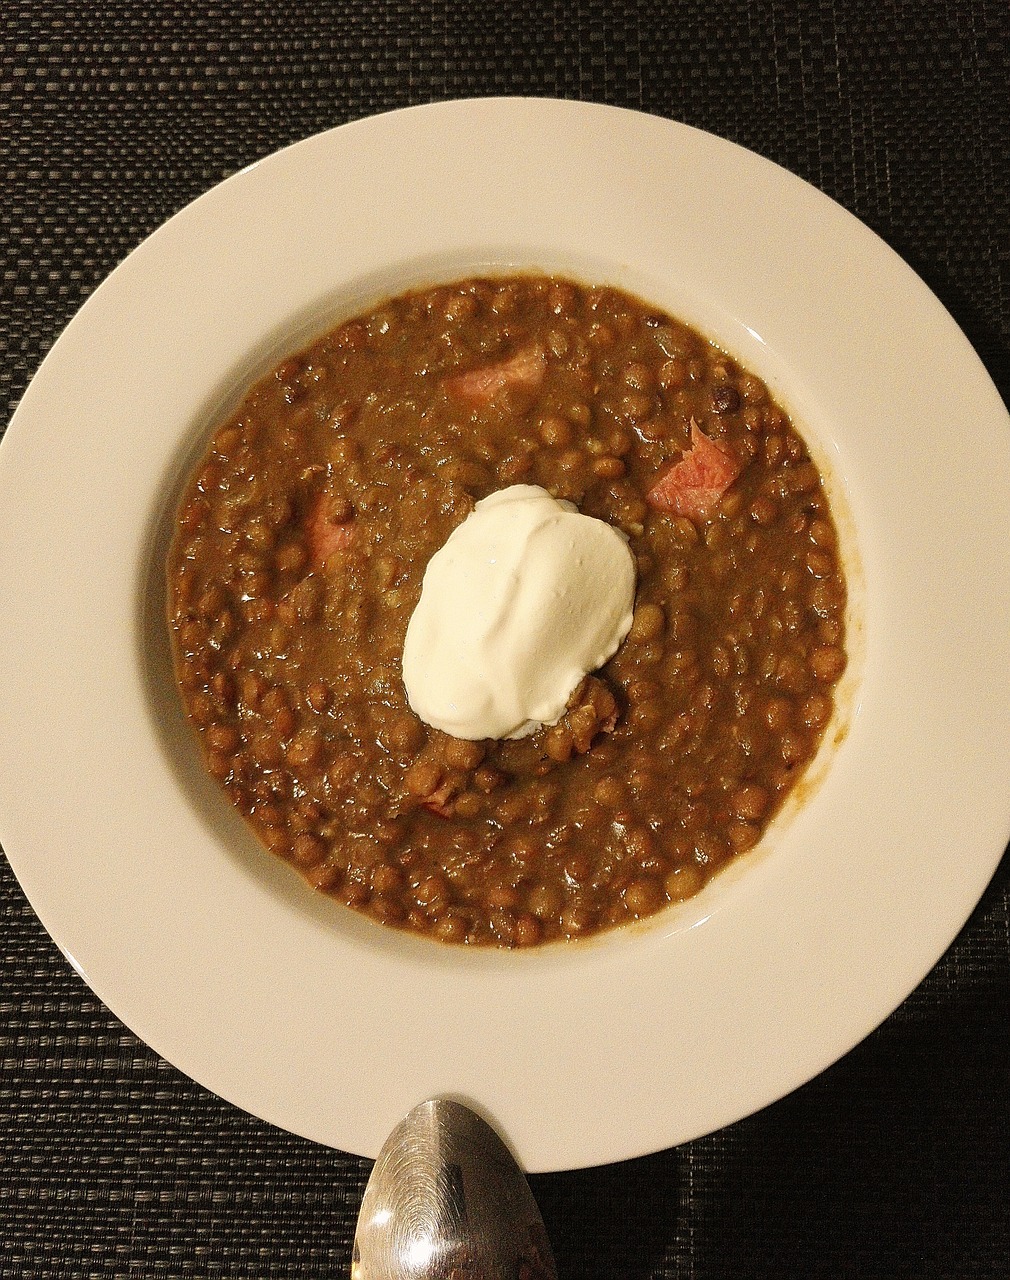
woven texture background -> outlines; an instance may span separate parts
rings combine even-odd
[[[602,101],[679,119],[739,142],[810,180],[869,224],[925,278],[967,333],[1006,400],[1010,395],[1010,9],[1005,0],[739,0],[442,3],[378,0],[289,5],[235,1],[89,5],[7,0],[0,8],[0,417],[4,425],[45,352],[91,290],[146,235],[210,185],[288,142],[369,113],[432,100],[486,94],[534,94]],[[565,1277],[817,1278],[1000,1277],[1010,1271],[1010,876],[1006,862],[959,939],[926,981],[876,1033],[825,1074],[767,1111],[702,1140],[628,1164],[532,1179]],[[354,1221],[369,1165],[282,1133],[227,1106],[157,1058],[94,999],[53,946],[0,858],[0,1280],[136,1277],[322,1277],[347,1275]]]

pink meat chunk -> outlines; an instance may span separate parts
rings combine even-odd
[[[489,404],[499,393],[507,388],[520,388],[535,390],[541,385],[546,372],[546,357],[540,346],[530,346],[503,360],[450,376],[444,383],[446,389],[451,395],[477,406]]]
[[[353,518],[340,513],[341,519],[336,518],[327,494],[323,492],[314,500],[306,518],[306,535],[311,559],[316,566],[321,568],[338,553],[345,551],[351,546],[354,538]]]
[[[678,461],[663,474],[646,496],[646,501],[655,508],[672,512],[696,522],[704,521],[713,511],[726,491],[743,471],[743,464],[730,447],[705,435],[692,419],[691,426],[691,446]]]

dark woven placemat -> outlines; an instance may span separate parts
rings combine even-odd
[[[809,179],[876,229],[931,285],[973,341],[1005,399],[1010,395],[1010,9],[1005,0],[881,0],[874,4],[819,0],[535,3],[501,0],[493,6],[385,0],[288,5],[261,3],[72,4],[9,0],[0,10],[0,419],[5,423],[45,351],[89,292],[148,233],[208,186],[287,142],[374,111],[450,97],[512,93],[584,98],[653,111],[730,137]],[[1010,1274],[1010,880],[1006,864],[950,953],[886,1024],[830,1071],[767,1111],[686,1147],[623,1165],[533,1179],[565,1277],[713,1277],[998,1277]],[[92,997],[47,937],[0,858],[0,1278],[133,1277],[318,1277],[347,1274],[355,1213],[369,1165],[280,1132],[229,1107],[159,1060]]]

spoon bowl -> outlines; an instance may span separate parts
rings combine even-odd
[[[495,1130],[465,1105],[446,1099],[432,1099],[417,1106],[400,1121],[383,1145],[367,1183],[359,1214],[352,1253],[351,1280],[558,1280],[554,1260],[544,1224],[524,1174]]]

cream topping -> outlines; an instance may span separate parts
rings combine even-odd
[[[514,485],[481,500],[430,561],[424,575],[420,600],[409,622],[403,652],[403,676],[410,705],[425,722],[459,738],[473,739],[518,737],[561,718],[574,687],[615,653],[631,626],[636,576],[635,561],[624,535],[604,521],[581,514],[570,503],[558,501],[537,485]]]

